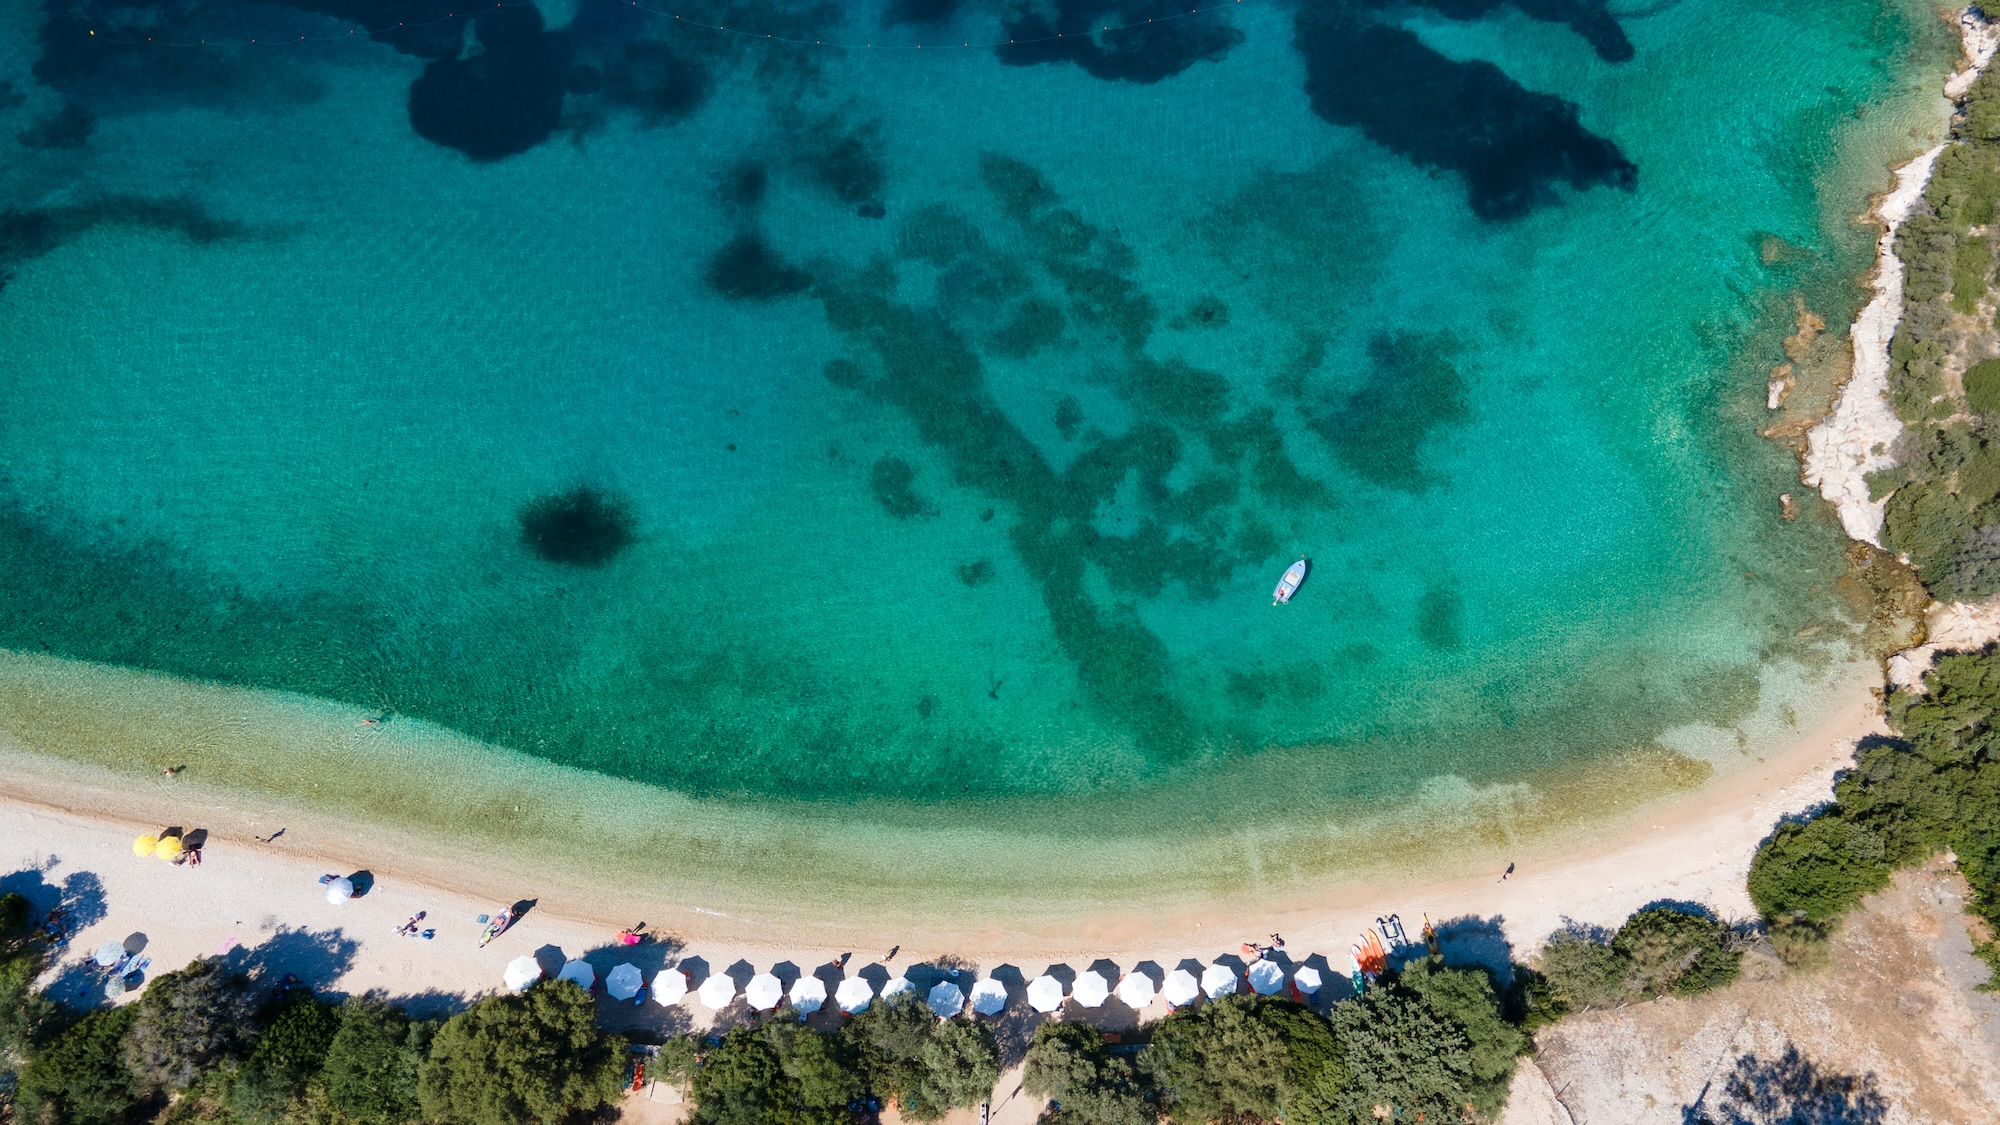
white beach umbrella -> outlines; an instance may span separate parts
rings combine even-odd
[[[1071,988],[1071,999],[1081,1006],[1088,1008],[1096,1008],[1101,1006],[1109,996],[1110,990],[1109,982],[1099,973],[1093,970],[1079,974]]]
[[[1044,973],[1029,984],[1026,991],[1029,1004],[1035,1011],[1045,1013],[1052,1012],[1061,1007],[1064,997],[1063,986],[1057,978]]]
[[[721,1010],[731,1002],[737,993],[734,980],[725,974],[717,973],[708,977],[697,991],[698,998],[703,1005],[713,1010]]]
[[[1219,963],[1208,966],[1204,971],[1201,978],[1202,989],[1210,999],[1232,994],[1236,992],[1238,983],[1235,971],[1228,966]]]
[[[596,977],[594,968],[583,960],[570,960],[564,964],[557,975],[557,979],[572,981],[587,991],[594,985]]]
[[[915,990],[915,984],[906,975],[892,979],[884,984],[880,993],[881,998],[885,1001]]]
[[[793,985],[789,992],[790,1003],[803,1017],[820,1010],[827,998],[827,990],[824,982],[816,976],[801,976]]]
[[[332,904],[341,904],[352,898],[354,893],[354,884],[348,877],[336,877],[326,882],[326,900]]]
[[[504,971],[503,980],[509,989],[515,991],[523,991],[542,977],[542,968],[532,956],[522,955],[509,962]]]
[[[662,969],[654,978],[652,989],[652,1000],[662,1006],[671,1006],[684,998],[689,990],[686,974],[677,968]]]
[[[613,999],[628,1000],[635,996],[643,985],[643,975],[637,967],[629,963],[623,963],[610,970],[606,976],[606,991]]]
[[[774,1009],[784,997],[784,988],[781,981],[773,974],[767,972],[756,975],[745,988],[744,994],[746,1001],[753,1010],[764,1011]]]
[[[100,967],[109,968],[117,964],[118,960],[124,955],[123,943],[116,941],[107,941],[96,950],[93,956],[93,961]]]
[[[1295,986],[1300,993],[1308,996],[1315,994],[1322,986],[1322,977],[1320,971],[1309,966],[1303,966],[1296,969],[1293,974],[1293,981]]]
[[[1169,1005],[1178,1006],[1192,1001],[1200,992],[1200,986],[1195,976],[1186,969],[1177,968],[1167,974],[1160,992]]]
[[[980,980],[974,985],[970,997],[970,1003],[974,1012],[981,1015],[994,1015],[1004,1010],[1007,1002],[1007,991],[1004,983],[993,978],[989,977]]]
[[[845,978],[837,987],[835,993],[835,1001],[841,1011],[851,1015],[867,1010],[873,998],[873,988],[869,981],[859,976]]]
[[[1136,971],[1125,974],[1118,984],[1117,993],[1122,1002],[1135,1010],[1144,1009],[1153,1001],[1157,990],[1155,984],[1148,975]]]
[[[931,1010],[941,1019],[948,1019],[958,1014],[965,1007],[965,995],[957,985],[949,981],[941,981],[928,992],[927,1002]]]
[[[1249,966],[1245,974],[1253,991],[1260,995],[1273,995],[1283,987],[1285,975],[1283,967],[1268,959],[1260,959]]]

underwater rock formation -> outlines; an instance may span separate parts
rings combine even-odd
[[[1031,7],[1003,23],[1003,31],[1010,41],[995,49],[1000,62],[1011,67],[1070,62],[1100,80],[1151,84],[1179,74],[1200,61],[1219,61],[1243,40],[1243,33],[1214,16],[1176,13],[1155,23],[1151,17],[1168,15],[1158,4],[1135,0],[1055,0],[1052,7]]]
[[[714,291],[727,298],[735,300],[767,300],[793,295],[804,291],[813,281],[809,274],[785,261],[755,232],[747,232],[737,236],[720,248],[710,262],[704,276],[705,283]]]
[[[904,520],[935,515],[937,509],[912,489],[917,471],[910,463],[900,458],[884,457],[873,465],[870,475],[870,488],[876,500],[888,514],[899,520]]]
[[[522,544],[543,561],[571,566],[599,567],[636,542],[636,518],[627,501],[590,486],[579,486],[566,492],[535,497],[517,513]]]
[[[1364,135],[1421,166],[1455,171],[1464,179],[1472,212],[1488,221],[1512,219],[1556,200],[1552,185],[1563,182],[1579,190],[1601,185],[1634,189],[1638,171],[1613,142],[1582,127],[1576,105],[1558,97],[1523,88],[1490,62],[1453,60],[1427,46],[1411,30],[1367,21],[1338,4],[1308,5],[1295,18],[1295,44],[1307,64],[1304,88],[1315,114],[1332,124],[1358,128]]]
[[[428,141],[463,152],[475,161],[494,161],[525,152],[549,137],[561,123],[570,53],[567,37],[544,30],[540,12],[531,5],[491,9],[473,20],[481,51],[467,56],[435,59],[410,86],[408,108],[412,128]]]
[[[95,129],[96,117],[75,102],[67,102],[62,109],[20,132],[18,136],[20,143],[27,147],[45,149],[76,149],[84,146]]]
[[[1424,444],[1439,427],[1460,423],[1470,416],[1470,388],[1452,359],[1455,348],[1447,338],[1416,333],[1376,333],[1367,345],[1372,365],[1366,381],[1321,412],[1308,415],[1308,423],[1348,470],[1375,483],[1407,491],[1422,491],[1440,483],[1437,474],[1426,467],[1421,456]]]
[[[604,79],[604,97],[609,103],[636,111],[645,123],[652,125],[681,120],[694,112],[708,99],[713,81],[705,69],[675,52],[666,44],[651,40],[628,44],[608,67]]]

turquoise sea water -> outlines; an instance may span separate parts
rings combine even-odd
[[[1144,4],[697,7],[683,20],[619,2],[512,4],[470,18],[427,0],[171,4],[55,0],[6,8],[0,184],[0,646],[326,696],[602,772],[704,796],[922,808],[986,824],[1086,801],[1109,830],[1122,807],[1278,816],[1303,801],[1404,796],[1441,773],[1489,781],[1630,751],[1685,723],[1732,724],[1755,705],[1762,665],[1829,660],[1843,631],[1838,530],[1817,510],[1786,524],[1774,497],[1797,484],[1790,455],[1757,439],[1763,383],[1800,298],[1829,319],[1836,348],[1873,236],[1850,221],[1929,113],[1953,43],[1928,9],[1878,0],[1669,0],[1666,4],[1246,2],[1177,19]],[[1314,570],[1294,604],[1270,606],[1276,576],[1303,553]]]

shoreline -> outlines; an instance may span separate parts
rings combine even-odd
[[[1894,249],[1897,233],[1927,188],[1935,163],[1953,140],[1948,138],[1892,170],[1892,188],[1872,199],[1863,220],[1878,223],[1877,259],[1867,283],[1873,294],[1849,328],[1851,369],[1826,417],[1805,431],[1806,445],[1800,456],[1800,482],[1815,489],[1834,507],[1848,538],[1880,549],[1888,496],[1872,499],[1867,475],[1895,465],[1894,445],[1905,428],[1889,400],[1890,346],[1905,313],[1902,264]],[[1930,603],[1923,611],[1925,642],[1887,656],[1884,662],[1889,687],[1918,688],[1936,656],[1945,651],[1977,649],[2000,639],[2000,597],[1980,603]],[[1944,82],[1941,93],[1957,113],[1960,102],[2000,49],[2000,23],[1973,5],[1956,14],[1962,63]],[[1775,410],[1783,400],[1774,383],[1770,405]]]
[[[1781,752],[1684,793],[1572,832],[1503,851],[1473,875],[1394,880],[1371,874],[1292,894],[1043,916],[995,914],[978,919],[884,910],[851,920],[812,914],[760,918],[639,893],[607,893],[545,870],[539,877],[498,866],[481,868],[411,841],[342,831],[337,823],[294,822],[275,845],[258,845],[239,829],[214,824],[202,866],[176,869],[130,855],[130,839],[159,828],[157,797],[89,786],[53,775],[31,780],[19,769],[0,770],[0,833],[35,847],[12,858],[17,869],[40,866],[49,852],[63,858],[51,879],[73,870],[93,870],[105,887],[110,916],[76,937],[75,950],[143,928],[164,965],[209,953],[248,925],[317,929],[337,924],[360,945],[354,965],[331,984],[341,991],[441,989],[466,992],[495,987],[506,959],[551,943],[573,955],[607,946],[614,932],[642,918],[711,966],[821,963],[849,950],[866,962],[893,946],[903,950],[890,969],[955,957],[988,966],[1004,959],[1031,973],[1047,962],[1081,968],[1094,960],[1175,962],[1235,954],[1239,943],[1282,932],[1295,961],[1317,952],[1344,970],[1348,946],[1379,916],[1399,912],[1409,925],[1427,914],[1470,951],[1510,948],[1517,959],[1568,920],[1613,927],[1638,907],[1663,898],[1702,901],[1727,917],[1751,914],[1743,879],[1755,847],[1777,820],[1827,800],[1834,772],[1851,759],[1855,739],[1883,730],[1875,696],[1856,694]],[[471,916],[523,898],[538,903],[507,940],[473,951]],[[378,889],[341,909],[320,898],[318,874],[359,869],[373,871]],[[435,942],[390,941],[395,924],[420,908],[443,920]],[[1512,880],[1497,879],[1507,862],[1519,864]]]

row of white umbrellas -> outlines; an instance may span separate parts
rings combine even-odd
[[[1135,1009],[1149,1005],[1157,994],[1176,1007],[1204,994],[1212,999],[1237,992],[1238,976],[1232,967],[1215,963],[1204,968],[1199,978],[1185,968],[1172,969],[1156,989],[1151,977],[1138,971],[1124,974],[1114,991],[1122,1002]],[[1101,1006],[1114,990],[1104,974],[1091,969],[1077,975],[1067,993],[1060,979],[1045,973],[1026,985],[1026,998],[1031,1009],[1045,1014],[1059,1009],[1067,998],[1088,1009]],[[773,1010],[787,999],[802,1016],[818,1011],[828,998],[826,983],[816,976],[800,976],[787,991],[778,976],[768,972],[755,975],[742,990],[745,1001],[753,1010]],[[954,981],[941,981],[928,991],[925,1002],[941,1018],[951,1018],[969,1006],[976,1014],[993,1015],[1005,1009],[1009,995],[1005,983],[988,976],[974,983],[969,997]],[[840,1010],[851,1015],[866,1009],[875,997],[871,983],[856,975],[842,980],[832,996]],[[1250,965],[1242,976],[1256,994],[1271,995],[1285,987],[1285,966],[1262,958]],[[666,1007],[679,1002],[690,992],[685,972],[670,967],[655,974],[652,986],[653,1001]],[[698,1001],[714,1011],[728,1006],[738,994],[733,977],[714,973],[695,991]],[[616,1000],[630,1000],[645,984],[638,967],[625,962],[606,973],[606,992]],[[534,957],[521,956],[508,965],[503,978],[510,989],[523,991],[543,975]],[[564,963],[556,979],[570,980],[587,990],[596,982],[595,968],[580,959]],[[1299,992],[1313,995],[1322,985],[1321,973],[1308,966],[1300,966],[1290,975]],[[880,995],[887,1000],[917,987],[905,976],[886,982]]]

